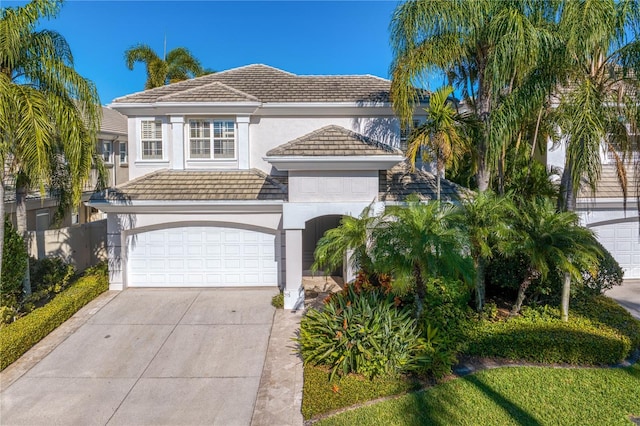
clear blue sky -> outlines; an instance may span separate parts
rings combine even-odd
[[[41,27],[58,31],[65,37],[72,49],[77,71],[97,84],[102,104],[109,104],[114,98],[142,90],[146,79],[144,64],[137,64],[132,72],[125,67],[123,56],[126,49],[138,43],[148,44],[161,55],[166,34],[168,50],[180,46],[188,48],[204,66],[218,71],[253,63],[263,63],[298,74],[370,74],[387,78],[392,57],[388,29],[392,13],[398,3],[394,1],[238,1],[231,2],[213,1],[77,1],[66,1],[56,19],[42,22]],[[2,7],[19,5],[26,2],[0,0]]]

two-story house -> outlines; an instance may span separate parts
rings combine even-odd
[[[389,100],[390,81],[372,76],[301,76],[264,65],[250,65],[117,98],[110,106],[128,117],[128,160],[129,182],[92,197],[89,205],[107,213],[110,289],[119,290],[127,287],[278,286],[284,290],[286,308],[295,308],[303,298],[301,279],[310,268],[316,243],[326,230],[336,226],[343,215],[357,216],[370,203],[391,203],[403,200],[407,194],[417,193],[426,200],[435,198],[435,176],[423,171],[410,173],[401,150],[401,133]],[[442,198],[454,198],[459,188],[443,180]]]

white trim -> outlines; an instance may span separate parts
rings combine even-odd
[[[386,170],[404,160],[403,154],[396,154],[394,155],[345,156],[269,156],[263,157],[263,160],[270,163],[279,170],[285,171],[312,170]]]
[[[213,212],[240,213],[259,212],[278,213],[282,212],[285,202],[281,200],[258,201],[254,200],[243,201],[207,200],[163,201],[149,200],[117,201],[89,200],[85,205],[110,213],[149,213],[158,212],[162,213],[179,212]]]
[[[234,162],[238,161],[238,123],[236,119],[216,117],[208,116],[210,117],[190,117],[185,121],[184,134],[186,157],[187,161],[194,164],[208,162],[214,163],[223,162]],[[191,122],[198,121],[209,123],[210,127],[209,144],[209,158],[197,157],[191,157]],[[233,157],[216,158],[215,153],[215,122],[229,122],[233,123]],[[223,140],[228,138],[218,138]]]
[[[137,153],[135,163],[146,164],[165,163],[169,163],[168,154],[168,139],[169,125],[167,117],[149,116],[151,117],[136,117],[135,122],[136,130],[136,139]],[[143,121],[159,121],[161,124],[161,140],[162,158],[152,159],[147,159],[143,158],[142,133],[141,125]]]

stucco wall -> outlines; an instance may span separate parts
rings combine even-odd
[[[377,197],[379,188],[378,181],[378,171],[290,171],[289,176],[289,202],[306,202],[367,201],[371,202]]]

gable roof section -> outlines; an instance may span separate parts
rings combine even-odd
[[[252,102],[259,102],[258,98],[228,86],[218,81],[217,81],[200,86],[194,87],[160,97],[157,101],[166,102],[205,102],[213,100],[227,102],[241,102],[245,101]]]
[[[205,87],[215,82],[220,83],[266,103],[317,102],[390,102],[389,93],[391,81],[370,75],[346,76],[315,76],[297,75],[275,68],[260,64],[254,64],[204,76],[136,93],[115,99],[113,104],[124,103],[152,103],[166,101],[169,97],[185,91],[189,91],[188,102],[195,98],[199,101],[218,102],[226,101],[225,97],[228,93],[212,93],[210,88]],[[426,96],[426,92],[421,92]]]
[[[388,170],[381,170],[379,176],[379,201],[392,202],[396,201],[403,202],[409,195],[416,194],[421,201],[437,200],[437,186],[436,177],[432,174],[422,170],[417,169],[412,172],[410,166],[407,162],[403,162]],[[446,179],[441,179],[441,201],[454,201],[466,198],[471,194],[470,190],[454,183]]]
[[[402,151],[374,140],[371,138],[336,125],[329,125],[289,142],[279,146],[267,152],[267,157],[334,156],[342,157],[347,156],[357,156],[402,155]]]
[[[238,171],[191,171],[161,170],[130,181],[115,189],[109,190],[106,195],[102,193],[93,195],[90,200],[95,201],[102,200],[128,202],[140,200],[159,201],[196,201],[239,200],[243,201],[262,200],[287,200],[287,188],[276,180],[257,169]]]
[[[102,119],[100,131],[102,133],[110,133],[122,135],[127,135],[128,131],[127,124],[127,118],[123,115],[116,111],[110,108],[102,106]]]

